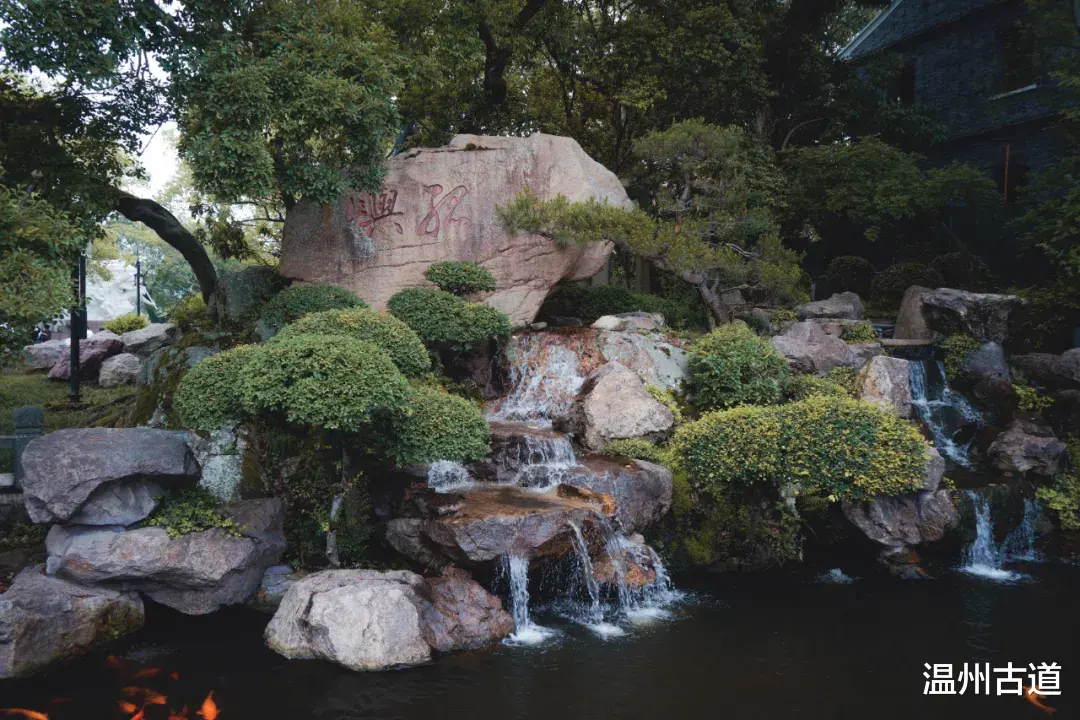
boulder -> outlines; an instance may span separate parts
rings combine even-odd
[[[1060,436],[1076,435],[1080,437],[1080,390],[1063,390],[1054,395],[1054,404],[1045,412]]]
[[[771,339],[773,347],[786,357],[791,368],[797,372],[823,374],[836,367],[856,367],[861,356],[857,356],[849,345],[838,337],[826,333],[820,325],[809,321],[803,321],[794,324],[781,335],[775,336]]]
[[[256,591],[248,603],[259,610],[276,611],[285,595],[296,582],[309,574],[306,570],[294,570],[288,565],[279,563],[266,569]]]
[[[278,562],[285,547],[283,528],[284,507],[279,499],[246,500],[223,508],[220,512],[239,526],[238,537],[222,527],[171,537],[165,528],[153,526],[130,530],[114,527],[53,526],[46,539],[47,569],[50,574],[84,584],[101,584],[140,591],[155,601],[190,615],[208,614],[225,605],[243,603],[253,596],[267,568]]]
[[[223,503],[233,502],[240,499],[240,487],[242,479],[244,455],[247,447],[246,439],[236,424],[229,424],[217,430],[184,433],[185,438],[201,468],[199,484]]]
[[[141,367],[142,361],[138,356],[130,353],[122,353],[106,359],[100,368],[98,382],[101,387],[111,387],[135,383]]]
[[[842,292],[844,293],[833,294],[830,298],[801,305],[795,308],[795,313],[799,320],[806,320],[814,318],[840,318],[857,321],[862,319],[862,304],[858,295],[852,292]]]
[[[949,490],[935,490],[897,496],[878,496],[869,501],[861,503],[843,503],[842,508],[845,516],[869,538],[883,546],[886,553],[897,552],[911,546],[942,539],[948,531],[957,527],[959,522],[959,514]]]
[[[584,459],[581,467],[567,472],[561,481],[565,484],[613,497],[615,502],[615,518],[621,530],[627,534],[643,531],[661,520],[668,512],[672,503],[673,476],[671,471],[661,466],[641,460],[631,460],[624,464],[617,463],[608,458],[589,456]]]
[[[602,316],[590,326],[597,330],[616,331],[657,330],[665,326],[665,320],[662,314],[656,313],[633,312]]]
[[[611,440],[640,437],[663,438],[674,426],[674,417],[670,409],[658,401],[648,392],[636,373],[617,362],[608,362],[589,375],[582,386],[580,395],[571,411],[568,426],[587,448],[600,451]]]
[[[930,446],[928,449],[928,456],[927,461],[924,467],[922,491],[937,491],[946,471],[946,464],[944,459],[936,447]]]
[[[28,514],[37,523],[70,521],[98,525],[125,525],[143,519],[153,510],[161,488],[194,484],[199,477],[199,467],[190,449],[182,439],[170,432],[145,428],[128,428],[122,429],[90,428],[61,430],[33,440],[25,447],[22,459],[24,469],[23,486]],[[138,502],[128,505],[121,501],[125,498]]]
[[[909,361],[899,358],[884,356],[878,356],[872,358],[857,375],[855,382],[857,391],[861,399],[876,405],[881,408],[890,410],[905,418],[912,418],[912,395],[909,374]]]
[[[89,333],[89,336],[95,339],[101,340],[106,339],[111,339],[122,340],[122,336],[111,331],[102,329],[96,332]]]
[[[102,364],[109,358],[122,352],[123,344],[120,340],[112,339],[88,339],[79,341],[79,376],[81,380],[90,381],[96,381]],[[68,380],[70,376],[70,353],[63,353],[58,361],[49,372],[48,378],[52,380]]]
[[[922,295],[923,314],[930,328],[943,332],[956,327],[983,342],[1004,342],[1008,335],[1008,317],[1012,310],[1024,304],[1022,299],[1014,295],[977,293],[947,288],[940,288]]]
[[[144,623],[144,604],[138,594],[97,587],[86,587],[45,575],[39,565],[26,568],[16,576],[10,588],[0,596],[0,680],[29,675],[50,665],[82,654],[114,640],[119,636],[139,629]]]
[[[184,348],[168,347],[152,352],[141,365],[136,383],[140,387],[147,387],[164,382],[168,377],[183,370],[189,370],[199,362],[215,354],[215,350],[200,346],[192,346]]]
[[[44,342],[25,346],[23,351],[27,372],[50,371],[64,355],[69,353],[69,346],[64,340],[51,340]]]
[[[602,357],[607,361],[617,362],[634,371],[645,385],[652,385],[678,392],[689,377],[689,356],[687,351],[658,333],[643,334],[636,332],[599,332],[596,338]]]
[[[171,323],[151,323],[147,327],[125,333],[121,337],[124,348],[123,352],[145,357],[158,350],[176,343],[182,334],[179,326]]]
[[[324,659],[361,672],[427,663],[435,652],[445,652],[490,644],[513,632],[513,619],[502,609],[501,602],[459,570],[429,581],[408,571],[326,570],[302,578],[289,589],[265,632],[267,646],[290,659]]]
[[[860,368],[864,366],[874,358],[883,355],[883,346],[879,343],[855,343],[849,345],[854,361],[853,367]]]
[[[208,303],[208,311],[219,323],[236,324],[253,320],[263,304],[284,285],[274,268],[260,265],[253,265],[234,270],[222,270],[218,272],[216,288]]]
[[[1057,439],[1051,428],[1040,423],[1021,418],[1014,421],[994,441],[986,451],[997,469],[1007,473],[1031,473],[1043,476],[1052,476],[1063,470],[1067,449],[1066,445]]]
[[[288,279],[327,282],[350,289],[375,308],[383,308],[390,297],[401,289],[429,284],[422,275],[427,266],[436,261],[471,261],[489,270],[496,278],[496,291],[476,297],[507,314],[515,327],[532,323],[543,300],[558,282],[590,278],[603,268],[613,246],[609,243],[564,246],[552,239],[509,232],[496,209],[510,202],[526,186],[544,200],[562,194],[572,201],[594,200],[627,210],[633,206],[617,177],[587,156],[574,139],[536,133],[528,137],[456,136],[447,147],[416,149],[388,159],[381,191],[376,194],[348,190],[332,207],[304,200],[292,208],[284,228],[279,273]]]
[[[1035,353],[1012,356],[1012,365],[1022,372],[1026,378],[1049,390],[1080,390],[1080,348],[1074,348],[1059,355]]]
[[[935,332],[931,329],[923,312],[923,298],[933,290],[919,286],[911,286],[904,293],[894,327],[893,338],[897,340],[934,340]]]
[[[998,342],[986,342],[978,349],[968,354],[961,365],[961,372],[977,378],[989,378],[1008,381],[1010,377],[1009,367],[1005,357],[1004,349]]]

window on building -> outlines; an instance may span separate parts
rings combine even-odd
[[[1030,33],[1021,31],[1019,27],[1011,27],[1002,32],[1000,37],[1001,77],[1000,92],[1006,92],[1023,88],[1034,84],[1037,76],[1033,39]]]
[[[916,84],[916,66],[914,60],[908,60],[898,74],[892,78],[887,89],[888,99],[902,105],[910,105],[915,102]]]

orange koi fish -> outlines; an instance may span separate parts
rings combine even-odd
[[[195,713],[200,716],[205,720],[216,720],[220,713],[219,709],[213,699],[213,692],[211,691],[201,705],[200,710]]]

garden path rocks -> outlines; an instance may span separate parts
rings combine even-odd
[[[426,579],[408,571],[328,570],[315,573],[296,582],[287,592],[265,632],[267,646],[290,659],[324,659],[358,671],[372,671],[428,663],[435,652],[446,652],[491,644],[512,633],[514,622],[498,600],[461,571],[449,570],[441,577]]]
[[[661,439],[669,433],[675,423],[672,411],[656,399],[648,392],[636,373],[620,363],[612,361],[602,365],[586,378],[566,424],[570,432],[578,438],[587,449],[600,450],[612,440],[630,438]]]
[[[873,358],[859,371],[855,381],[857,391],[861,399],[894,412],[904,418],[912,417],[912,397],[909,373],[909,362],[903,359],[884,356],[878,356]]]
[[[97,380],[102,364],[109,358],[123,352],[123,343],[116,339],[102,339],[92,338],[79,341],[79,351],[80,357],[79,376],[81,380],[92,382]],[[70,351],[62,354],[47,376],[51,380],[60,380],[67,381],[70,377]]]
[[[1065,444],[1058,439],[1050,427],[1029,419],[1019,418],[1011,423],[994,441],[988,448],[987,453],[996,469],[1011,474],[1031,474],[1049,477],[1059,473],[1064,467],[1067,449]]]
[[[862,304],[858,295],[852,292],[833,294],[830,298],[801,305],[795,308],[796,315],[800,321],[819,318],[839,318],[857,321],[862,319]]]
[[[122,353],[106,359],[100,368],[98,382],[101,387],[113,387],[121,385],[134,384],[138,376],[143,361],[138,356],[130,353]]]
[[[190,486],[198,480],[200,469],[193,454],[183,439],[170,432],[146,428],[107,429],[92,428],[61,430],[32,440],[23,452],[24,477],[22,482],[27,510],[33,522],[76,522],[92,525],[126,525],[146,517],[155,507],[162,488]]]
[[[144,608],[142,599],[135,593],[97,587],[87,587],[44,574],[41,565],[26,568],[16,576],[10,588],[0,596],[0,679],[29,675],[50,665],[85,653],[122,635],[139,629],[144,623]]]
[[[155,601],[190,615],[209,614],[224,605],[244,603],[253,596],[267,568],[278,563],[285,548],[283,503],[277,499],[254,499],[225,506],[219,510],[240,527],[235,531],[219,527],[172,537],[165,528],[152,526],[133,529],[115,527],[53,526],[46,540],[48,574],[81,583],[138,591]]]
[[[422,272],[436,261],[472,261],[494,274],[497,290],[475,298],[507,314],[513,326],[520,327],[532,323],[544,299],[558,282],[588,279],[603,269],[613,244],[562,245],[553,239],[511,232],[500,218],[496,207],[506,205],[526,186],[543,199],[564,195],[572,202],[593,200],[627,210],[633,206],[617,176],[589,157],[573,138],[535,133],[527,137],[458,135],[446,147],[413,149],[388,160],[381,190],[376,194],[349,190],[330,207],[304,200],[291,210],[283,231],[280,274],[287,279],[336,284],[350,290],[379,310],[393,294],[404,288],[427,285]]]
[[[180,339],[181,329],[177,325],[170,323],[151,323],[147,327],[125,333],[120,337],[124,347],[124,352],[144,357],[148,356],[157,350],[174,344]]]

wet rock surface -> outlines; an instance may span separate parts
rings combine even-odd
[[[857,504],[843,503],[843,514],[869,538],[883,546],[889,553],[924,543],[937,541],[943,538],[947,532],[957,527],[959,522],[959,515],[950,490],[936,490],[898,496],[879,496],[869,501]]]

